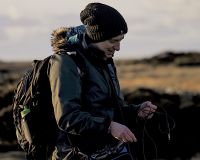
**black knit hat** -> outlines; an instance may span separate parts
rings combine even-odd
[[[89,38],[94,42],[98,42],[110,39],[121,34],[126,34],[128,30],[126,22],[120,13],[115,9],[105,4],[99,3],[89,3],[85,8],[80,14],[80,18],[83,24],[86,25],[86,32]]]

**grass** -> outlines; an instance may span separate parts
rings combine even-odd
[[[163,65],[164,64],[158,65],[154,65],[151,63],[138,63],[131,61],[133,60],[127,61],[121,61],[116,62],[117,72],[118,70],[118,76],[121,87],[122,90],[126,89],[131,89],[144,88],[144,87],[153,89],[164,90],[175,92],[200,92],[200,66],[184,67],[179,67],[173,64]],[[30,62],[25,62],[23,63],[0,63],[1,74],[0,75],[0,82],[8,82],[12,81],[21,75],[25,69],[30,66]]]
[[[153,66],[150,64],[131,64],[127,65],[123,65],[117,66],[118,70],[118,75],[122,91],[124,89],[133,89],[137,88],[144,87],[155,89],[172,91],[179,92],[200,92],[200,67],[196,66],[197,67],[179,67],[172,65],[161,65]]]

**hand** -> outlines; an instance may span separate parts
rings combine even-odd
[[[153,105],[150,101],[145,101],[147,102],[142,103],[139,109],[138,115],[140,118],[149,119],[153,117],[155,110],[156,112],[157,106]]]
[[[115,138],[121,141],[126,142],[137,142],[137,140],[135,136],[130,130],[129,128],[124,125],[120,124],[121,123],[114,122],[112,121],[110,125],[110,127],[111,135]]]

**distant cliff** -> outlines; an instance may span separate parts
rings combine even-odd
[[[120,61],[120,60],[116,63],[121,64],[134,64],[138,63],[142,64],[159,65],[164,65],[169,64],[177,66],[188,66],[186,67],[195,66],[200,66],[200,52],[178,52],[168,51],[166,52],[165,52],[158,54],[155,56],[148,58],[139,59],[139,60],[134,59],[130,59],[125,61]]]

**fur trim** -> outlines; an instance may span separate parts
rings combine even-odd
[[[80,34],[85,32],[85,26],[83,25],[79,25],[81,26],[71,27],[61,27],[54,30],[51,35],[51,45],[53,49],[54,53],[60,52],[64,52],[68,51],[71,46],[72,48],[72,44],[69,44],[68,42],[69,38],[75,35]]]
[[[70,30],[70,28],[65,27],[61,27],[56,29],[52,32],[51,37],[51,45],[53,49],[53,50],[55,53],[60,52],[65,50],[67,46],[67,39],[68,41],[67,32],[71,31]]]

